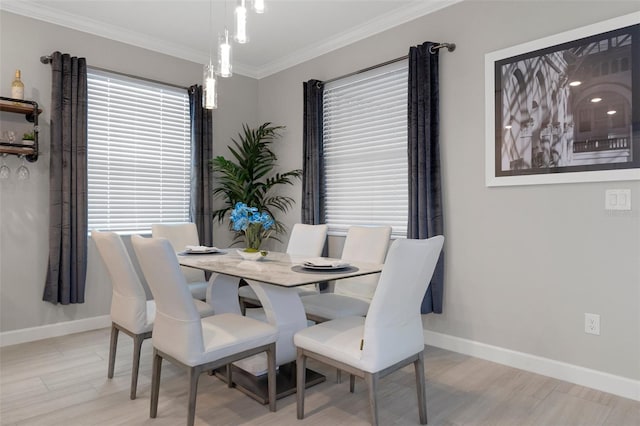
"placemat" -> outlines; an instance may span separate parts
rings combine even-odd
[[[345,273],[356,272],[359,270],[358,268],[353,266],[349,266],[344,268],[335,269],[317,270],[304,268],[302,265],[295,265],[291,267],[292,271],[300,273],[319,274]]]

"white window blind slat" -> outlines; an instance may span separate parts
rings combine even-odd
[[[328,83],[325,87],[323,97],[323,145],[325,166],[326,188],[325,207],[326,219],[330,231],[338,234],[345,233],[352,225],[392,225],[392,236],[406,237],[408,200],[407,121],[407,97],[408,65],[406,60],[369,71],[365,73]]]
[[[190,196],[190,116],[188,95],[185,90],[90,68],[88,74],[88,228],[121,232],[142,232],[150,230],[152,223],[188,221]]]

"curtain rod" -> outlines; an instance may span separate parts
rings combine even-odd
[[[325,84],[338,80],[356,75],[378,68],[397,62],[407,59],[409,55],[406,55],[375,65],[353,72],[327,80],[321,82]],[[450,52],[453,52],[456,48],[456,43],[439,43],[434,45],[429,48],[430,54],[435,54],[439,50],[445,48]]]
[[[94,69],[99,71],[103,71],[131,78],[172,87],[180,89],[189,90],[189,88],[175,84],[165,82],[147,78],[129,74],[98,67],[92,66],[88,66],[89,68]],[[44,64],[50,64],[52,57],[50,56],[40,56],[40,62]]]

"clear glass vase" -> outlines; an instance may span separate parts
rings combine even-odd
[[[244,231],[244,236],[246,247],[245,251],[254,252],[260,251],[260,247],[262,243],[263,231],[263,227],[261,223],[250,223]]]

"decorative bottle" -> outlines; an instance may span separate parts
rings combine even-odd
[[[15,78],[13,82],[12,81],[11,92],[11,97],[15,99],[20,99],[20,100],[24,99],[24,85],[21,80],[21,73],[19,69],[15,71]]]

